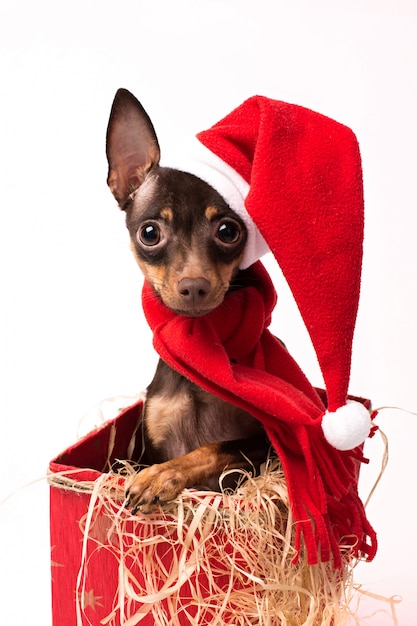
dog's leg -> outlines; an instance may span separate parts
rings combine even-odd
[[[194,487],[209,487],[214,489],[219,488],[218,480],[223,471],[231,469],[247,469],[255,471],[266,458],[268,445],[265,437],[259,437],[251,440],[239,440],[208,444],[194,450],[184,455],[160,464],[155,464],[143,470],[136,475],[127,492],[128,503],[132,508],[132,512],[149,513],[155,504],[173,501],[185,488]]]

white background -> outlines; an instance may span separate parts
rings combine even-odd
[[[388,405],[416,411],[417,297],[416,203],[417,87],[417,13],[415,0],[295,0],[287,3],[280,0],[158,0],[142,1],[74,0],[70,2],[1,0],[0,11],[0,232],[1,273],[0,336],[1,411],[0,500],[12,494],[0,507],[0,623],[5,626],[50,626],[48,489],[44,478],[48,462],[92,426],[91,410],[105,397],[137,394],[149,383],[156,360],[140,305],[141,278],[130,254],[122,217],[106,185],[105,131],[112,98],[119,85],[129,88],[140,99],[154,121],[162,146],[173,147],[178,138],[210,126],[249,96],[260,94],[309,107],[349,125],[359,137],[363,160],[367,215],[362,297],[354,346],[351,392],[371,398],[375,407]],[[369,507],[369,517],[379,533],[380,548],[374,563],[361,565],[355,575],[371,593],[404,597],[396,612],[401,626],[417,624],[416,474],[417,418],[403,411],[382,410],[378,421],[390,440],[390,463]],[[321,383],[315,358],[289,294],[270,260],[280,298],[272,326],[316,385]],[[367,450],[373,461],[363,474],[362,490],[365,494],[378,472],[382,449],[378,439]],[[380,612],[362,623],[380,626],[393,623],[392,619]],[[388,608],[385,603],[371,602],[361,613]]]

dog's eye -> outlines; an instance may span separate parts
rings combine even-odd
[[[228,219],[222,221],[219,225],[217,231],[217,237],[222,243],[227,244],[232,244],[236,243],[240,238],[242,230],[240,226],[237,222],[233,220]]]
[[[138,232],[137,236],[139,242],[146,246],[155,246],[160,242],[162,237],[162,233],[160,228],[158,224],[151,222],[142,225]]]

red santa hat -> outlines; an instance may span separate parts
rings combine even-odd
[[[176,156],[174,163],[163,163],[194,174],[214,187],[243,219],[248,229],[248,242],[241,269],[249,267],[269,250],[273,253],[289,285],[311,338],[323,376],[327,394],[327,409],[322,418],[323,433],[328,442],[337,450],[350,450],[361,444],[371,432],[371,420],[368,410],[360,403],[347,400],[350,373],[352,343],[359,299],[363,235],[363,192],[361,162],[357,140],[349,128],[322,115],[302,107],[255,95],[209,129],[198,134],[196,143],[186,157]]]

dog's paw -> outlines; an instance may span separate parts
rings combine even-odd
[[[135,476],[126,493],[127,505],[132,507],[132,515],[139,511],[142,513],[150,513],[158,503],[165,503],[174,500],[186,486],[183,476],[173,465],[168,462],[166,463],[153,465],[143,470]]]

